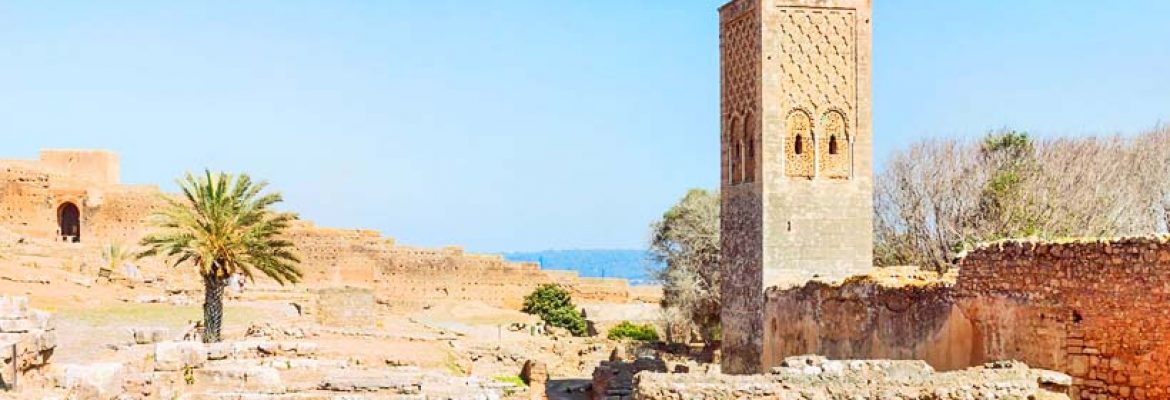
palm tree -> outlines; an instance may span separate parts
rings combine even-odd
[[[154,215],[154,224],[160,229],[141,239],[141,245],[148,247],[138,257],[162,255],[175,267],[184,266],[194,267],[203,279],[205,289],[203,342],[211,343],[220,341],[223,308],[222,299],[229,277],[237,273],[251,280],[257,270],[281,284],[298,282],[303,275],[298,268],[299,258],[292,252],[294,245],[281,236],[296,215],[291,213],[275,212],[269,208],[283,199],[279,192],[261,193],[267,186],[266,182],[255,182],[246,174],[236,175],[206,171],[201,177],[188,173],[177,182],[182,190],[183,197],[167,197],[169,206]]]

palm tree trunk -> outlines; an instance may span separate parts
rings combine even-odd
[[[226,284],[225,280],[210,276],[204,276],[205,288],[204,317],[204,326],[203,343],[215,343],[221,341],[221,331],[223,311],[223,295]]]

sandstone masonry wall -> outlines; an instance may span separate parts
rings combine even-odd
[[[0,386],[9,387],[15,383],[19,385],[20,375],[48,364],[49,360],[57,346],[56,319],[49,313],[29,308],[27,297],[0,297]]]
[[[957,307],[952,285],[941,283],[919,286],[891,287],[868,280],[856,280],[839,286],[814,281],[800,288],[784,290],[772,288],[766,292],[766,315],[770,333],[764,340],[764,366],[777,366],[785,357],[806,354],[817,354],[836,359],[858,358],[924,360],[940,370],[956,370],[979,364],[973,358],[974,327]]]
[[[1072,398],[1156,399],[1170,397],[1170,245],[1165,237],[1060,243],[1006,241],[981,247],[962,258],[958,277],[953,283],[941,282],[929,285],[884,286],[865,279],[854,279],[838,287],[815,282],[800,288],[768,290],[765,317],[772,328],[765,338],[765,366],[773,366],[786,356],[815,353],[844,358],[924,359],[937,368],[951,370],[997,360],[1019,359],[1034,367],[1063,371],[1073,377]]]
[[[1064,243],[1003,242],[979,248],[963,258],[957,287],[959,296],[965,301],[987,300],[998,307],[984,307],[969,313],[981,333],[986,352],[1019,359],[1034,357],[1033,365],[1064,371],[1074,378],[1074,394],[1086,398],[1170,398],[1170,245],[1165,237]]]

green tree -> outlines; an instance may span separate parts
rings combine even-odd
[[[690,337],[672,338],[676,334],[688,335],[696,331],[705,343],[711,343],[718,338],[720,303],[719,287],[720,283],[720,267],[719,263],[720,241],[719,235],[720,203],[719,193],[700,189],[692,189],[651,226],[650,253],[666,267],[654,274],[663,283],[664,291],[663,305],[668,339],[676,341],[688,341]]]
[[[206,171],[201,177],[188,173],[177,182],[182,190],[182,198],[167,198],[169,206],[152,217],[158,230],[142,239],[141,245],[148,247],[138,257],[163,256],[175,267],[190,266],[202,277],[205,291],[204,314],[204,343],[220,342],[223,311],[223,294],[229,278],[236,273],[252,280],[256,270],[281,284],[298,282],[303,275],[298,268],[299,258],[292,252],[294,245],[281,236],[296,214],[272,211],[271,207],[283,199],[278,192],[263,193],[267,186],[267,182],[255,182],[246,174],[235,175]]]
[[[989,170],[989,176],[980,194],[979,203],[979,214],[983,220],[979,222],[991,230],[990,237],[979,238],[979,240],[1034,236],[1040,234],[1040,216],[1031,212],[1035,207],[1027,193],[1028,178],[1036,175],[1038,166],[1035,154],[1035,145],[1028,133],[1010,130],[987,134],[980,146],[980,155]]]
[[[584,336],[587,332],[587,324],[577,308],[572,302],[571,295],[563,288],[555,284],[544,284],[525,297],[522,311],[531,314],[538,316],[549,325],[566,329],[575,336]]]

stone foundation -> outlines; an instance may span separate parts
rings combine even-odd
[[[831,361],[816,357],[798,357],[785,362],[768,374],[746,375],[700,374],[675,374],[644,372],[637,375],[633,400],[689,399],[839,399],[843,400],[862,399],[1021,399],[1030,398],[1049,399],[1068,398],[1062,395],[1068,390],[1069,376],[1051,371],[1032,369],[1021,363],[998,363],[957,372],[937,373],[928,365],[920,361]]]

